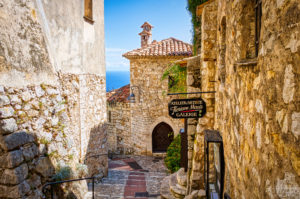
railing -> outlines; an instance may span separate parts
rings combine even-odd
[[[94,189],[95,177],[86,177],[88,178],[73,179],[71,180],[59,181],[46,183],[42,188],[42,192],[45,193],[45,188],[49,186],[50,186],[51,198],[52,199],[54,199],[54,194],[53,185],[61,184],[66,183],[77,181],[86,180],[90,180],[91,178],[92,182],[92,199],[94,199]]]

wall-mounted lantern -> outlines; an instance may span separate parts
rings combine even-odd
[[[222,137],[221,137],[219,132],[214,130],[205,130],[204,133],[204,154],[205,152],[204,159],[204,178],[206,194],[206,198],[209,199],[223,199],[224,181],[224,176],[225,166],[224,155],[223,142]]]
[[[130,86],[131,92],[130,97],[129,95],[128,99],[130,103],[135,103],[136,101],[135,96],[133,91],[135,87],[136,89],[137,87],[139,94],[139,98],[138,96],[139,100],[140,103],[140,96],[141,98],[140,91],[140,87],[138,86]]]

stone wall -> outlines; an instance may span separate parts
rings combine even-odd
[[[0,166],[0,173],[1,177],[0,184],[0,198],[24,198],[25,194],[29,198],[41,198],[43,195],[41,191],[42,183],[45,183],[47,179],[48,181],[50,176],[54,174],[54,168],[50,161],[48,157],[41,156],[34,136],[25,132],[12,132],[13,128],[7,128],[7,126],[2,126],[1,133],[2,136],[0,142],[1,147]]]
[[[180,128],[184,127],[182,120],[171,118],[168,114],[168,104],[172,99],[181,97],[179,96],[169,96],[165,94],[168,92],[168,80],[161,81],[162,75],[174,59],[162,58],[139,58],[130,60],[130,85],[139,87],[140,88],[134,87],[134,93],[136,97],[136,102],[131,104],[131,131],[133,140],[132,141],[134,149],[137,154],[152,154],[152,133],[154,129],[159,123],[164,122],[171,126],[176,136],[179,132]]]
[[[115,154],[130,154],[134,153],[134,150],[132,146],[133,145],[131,133],[131,121],[130,106],[129,102],[116,102],[118,103],[108,104],[107,108],[108,114],[108,135],[109,139],[108,141],[109,145],[108,149],[110,153]]]
[[[93,6],[94,14],[93,19],[95,23],[88,22],[83,19],[84,13],[84,0],[66,1],[63,4],[58,0],[48,1],[35,0],[17,1],[0,0],[0,98],[1,140],[5,139],[5,132],[25,131],[29,132],[35,136],[40,155],[49,158],[48,162],[53,168],[53,172],[57,172],[61,166],[69,166],[74,170],[79,163],[86,163],[89,170],[89,175],[97,175],[101,177],[107,173],[106,122],[106,105],[104,37],[104,8],[103,1],[94,1]],[[2,182],[1,185],[12,186],[11,182]],[[8,151],[0,150],[0,157]],[[6,194],[1,190],[1,194]]]
[[[201,89],[214,89],[218,92],[211,98],[213,118],[209,114],[210,122],[203,118],[198,121],[197,133],[200,137],[195,139],[194,154],[203,149],[203,128],[213,128],[220,131],[223,138],[225,154],[225,191],[233,198],[300,198],[299,163],[300,146],[299,142],[300,82],[300,46],[299,37],[300,11],[299,2],[295,0],[287,1],[262,1],[262,23],[258,58],[254,54],[254,6],[254,1],[233,1],[217,0],[204,8],[202,15],[202,51],[201,56],[202,62],[199,67],[202,79]],[[201,167],[203,160],[194,158],[200,154],[194,156],[193,168]],[[216,55],[210,55],[217,61],[206,59],[206,51],[217,51]],[[191,178],[200,177],[198,184],[200,189],[203,182],[200,173],[194,172]],[[208,29],[217,31],[206,35]],[[206,46],[205,39],[209,39],[211,44]],[[217,10],[217,16],[210,16]],[[202,97],[207,101],[208,94]],[[216,81],[215,83],[208,80]]]
[[[89,175],[106,175],[107,171],[107,164],[106,129],[104,125],[106,121],[106,113],[101,110],[105,110],[105,104],[103,97],[105,89],[104,78],[96,75],[75,75],[69,74],[63,76],[59,87],[44,84],[28,86],[21,88],[8,87],[0,86],[0,104],[1,132],[11,132],[24,130],[30,132],[36,136],[39,149],[41,155],[49,157],[52,166],[55,170],[61,165],[67,165],[75,169],[77,163],[81,162],[87,164],[89,171]],[[84,99],[79,97],[84,95]]]

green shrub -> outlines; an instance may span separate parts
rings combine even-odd
[[[68,166],[61,166],[59,165],[57,169],[56,173],[53,177],[54,180],[57,181],[67,180],[71,178],[72,174],[72,171],[70,167]]]
[[[180,169],[180,161],[181,143],[181,138],[180,134],[178,135],[177,135],[170,145],[167,150],[167,155],[165,159],[165,163],[170,172],[174,173]]]

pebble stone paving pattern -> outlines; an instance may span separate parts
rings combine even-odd
[[[123,157],[119,156],[109,160],[109,168],[107,177],[103,178],[101,182],[95,185],[95,198],[98,199],[143,199],[152,198],[150,199],[160,198],[160,188],[161,182],[164,177],[168,175],[168,171],[165,166],[163,158],[159,157],[145,156],[129,156]]]

